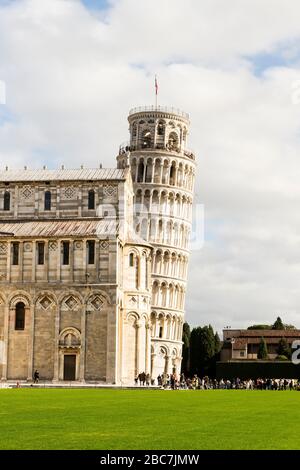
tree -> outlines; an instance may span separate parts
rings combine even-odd
[[[277,317],[276,321],[275,322],[272,327],[272,329],[277,330],[285,330],[284,325],[280,317]]]
[[[281,338],[278,344],[277,352],[278,356],[284,356],[289,359],[290,359],[291,355],[291,351],[286,339],[285,338]]]
[[[191,374],[196,374],[199,376],[203,377],[203,376],[211,373],[214,364],[215,350],[215,337],[213,329],[211,325],[208,326],[193,328],[190,339],[190,370]]]
[[[288,324],[284,324],[284,329],[287,330],[296,330],[296,327],[293,325]]]
[[[268,354],[267,345],[265,340],[264,337],[261,337],[261,340],[259,346],[257,357],[259,359],[266,359],[268,358]]]
[[[221,343],[218,333],[216,332],[214,336],[215,340],[215,355],[218,355],[221,349]]]
[[[256,324],[258,325],[253,325],[248,327],[247,329],[250,330],[255,330],[264,329],[268,330],[272,329],[272,325],[262,324]]]
[[[183,343],[182,350],[182,372],[187,376],[189,375],[190,367],[190,340],[191,334],[190,327],[188,323],[184,323],[183,326],[183,334],[182,339]]]

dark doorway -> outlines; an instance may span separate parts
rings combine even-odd
[[[76,355],[64,355],[64,380],[67,381],[74,381],[76,378]]]

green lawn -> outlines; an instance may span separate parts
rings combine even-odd
[[[300,393],[293,391],[229,391],[225,390],[197,391],[129,390],[91,389],[87,390],[45,389],[14,389],[0,391],[0,449],[179,449],[300,449]]]

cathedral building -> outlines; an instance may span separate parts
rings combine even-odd
[[[178,110],[158,106],[132,109],[129,114],[130,142],[120,146],[116,169],[92,169],[28,170],[11,170],[7,168],[0,171],[0,372],[2,381],[17,380],[31,381],[35,370],[39,370],[40,380],[52,382],[69,381],[126,384],[132,385],[136,376],[143,371],[154,379],[160,374],[180,373],[185,299],[195,171],[195,157],[186,147],[189,122],[188,115]]]

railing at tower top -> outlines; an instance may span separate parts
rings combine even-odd
[[[189,114],[178,109],[173,107],[161,106],[160,105],[156,106],[152,105],[153,106],[144,106],[132,108],[129,112],[129,116],[130,116],[137,113],[148,112],[161,112],[173,114],[182,117],[187,120],[189,120]]]
[[[165,147],[161,144],[157,144],[154,146],[134,145],[134,146],[129,144],[131,143],[127,142],[123,142],[119,147],[119,155],[122,155],[128,152],[141,151],[150,151],[159,150],[167,153],[171,153],[185,154],[183,155],[193,160],[195,160],[195,156],[194,152],[188,149],[180,150],[180,148],[170,148],[166,146]]]

